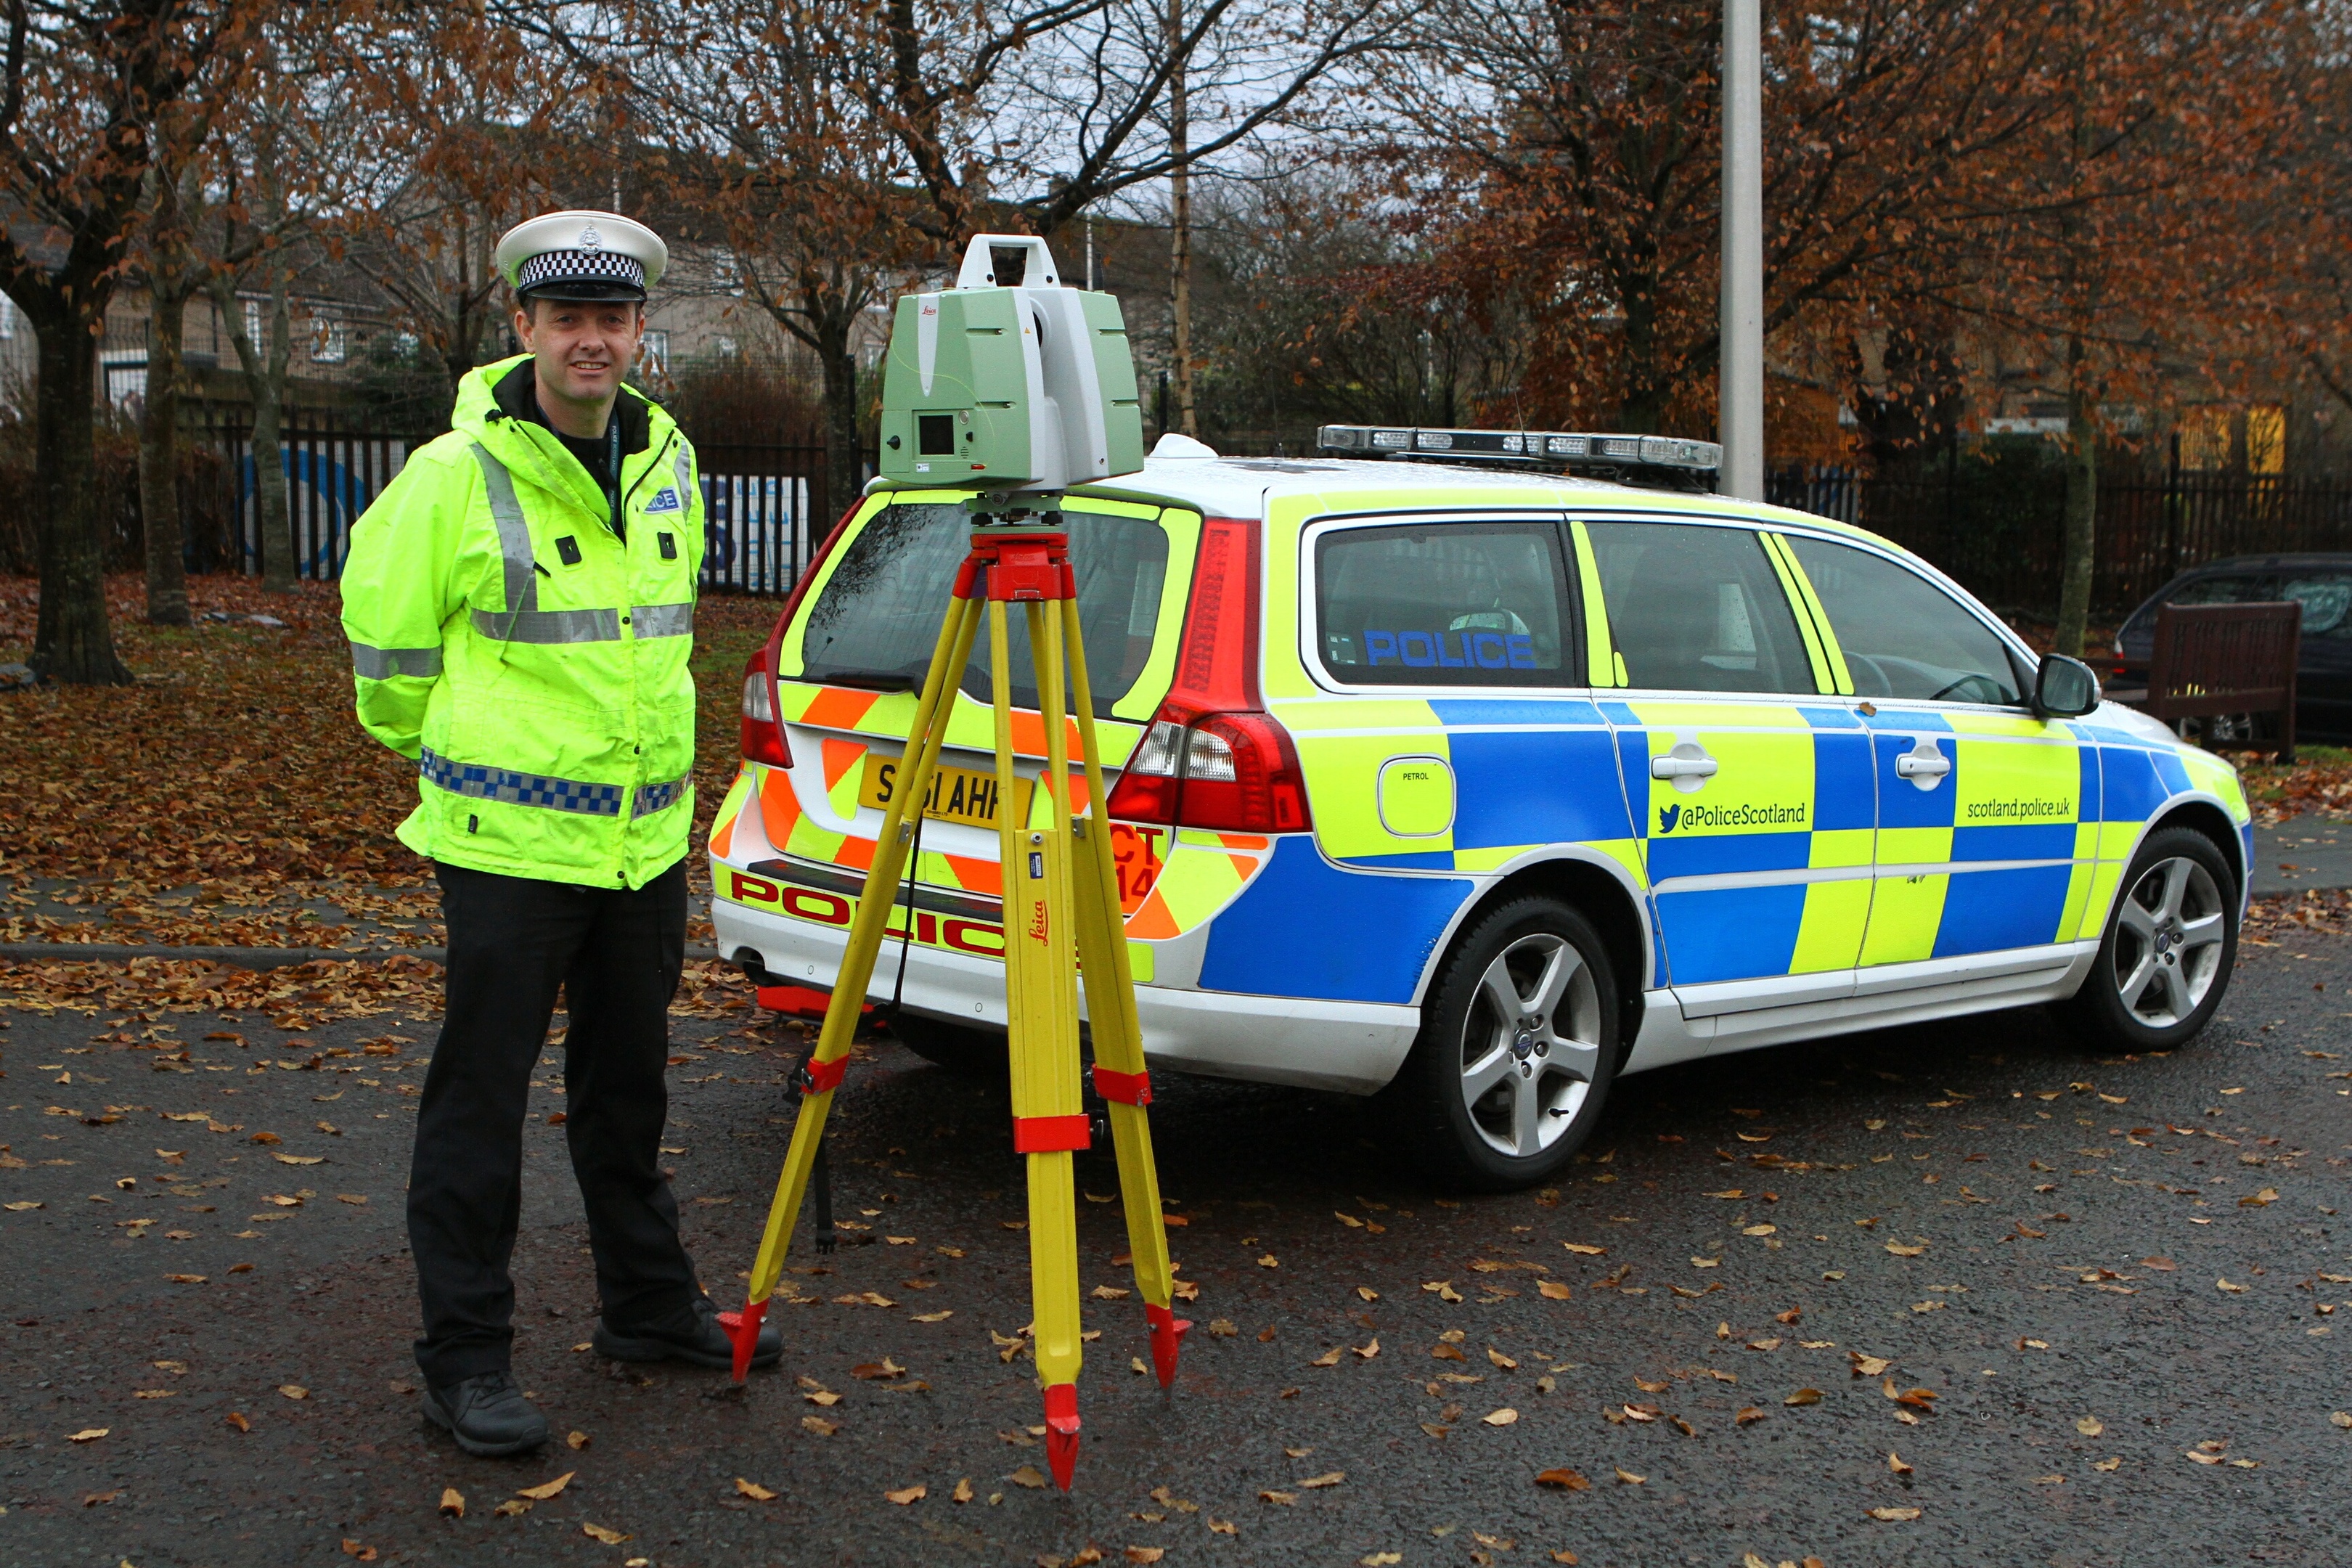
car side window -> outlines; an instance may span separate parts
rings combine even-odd
[[[1744,529],[1686,524],[1596,522],[1586,524],[1614,643],[1631,687],[1671,690],[1811,693],[1817,689],[1789,600],[1755,533]]]
[[[2302,604],[2301,633],[2305,637],[2323,637],[2336,641],[2352,641],[2352,575],[2338,574],[2311,574],[2286,577],[2278,596]]]
[[[1826,613],[1850,670],[1856,696],[2013,705],[2024,700],[2018,671],[2004,642],[1979,618],[1938,586],[1885,557],[1847,546],[1791,534],[1788,540]]]
[[[1318,537],[1314,555],[1321,663],[1334,679],[1352,685],[1560,686],[1570,683],[1564,627],[1565,578],[1559,528],[1552,523],[1461,523],[1334,529]]]

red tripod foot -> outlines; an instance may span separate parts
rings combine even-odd
[[[1076,1405],[1076,1391],[1074,1384],[1048,1385],[1043,1390],[1047,1430],[1045,1439],[1049,1467],[1056,1484],[1066,1492],[1071,1489],[1080,1425]]]
[[[733,1356],[733,1380],[739,1384],[744,1382],[756,1347],[767,1304],[765,1300],[748,1302],[741,1311],[721,1311],[717,1316],[718,1321],[730,1341]]]
[[[1146,1310],[1157,1377],[1163,1388],[1171,1386],[1176,1369],[1181,1337],[1192,1326],[1191,1321],[1174,1318],[1171,1308],[1146,1304]]]

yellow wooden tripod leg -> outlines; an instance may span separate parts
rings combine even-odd
[[[958,596],[944,616],[902,763],[819,1036],[807,1068],[809,1077],[753,1266],[743,1310],[719,1314],[733,1346],[735,1381],[745,1379],[770,1297],[780,1276],[823,1133],[832,1097],[844,1074],[873,969],[895,902],[893,895],[905,863],[908,817],[925,798],[978,624],[980,602]]]
[[[1068,783],[1060,616],[1052,605],[1030,602],[1025,610],[1047,752],[1046,765],[1026,824],[1001,816],[1010,1017],[1010,1063],[1015,1149],[1026,1161],[1035,1362],[1044,1395],[1048,1466],[1063,1490],[1071,1486],[1078,1436],[1076,1380],[1082,1363],[1073,1152],[1087,1146],[1071,919]],[[989,605],[999,799],[1016,800],[1004,605],[993,600]]]
[[[1150,1091],[1120,904],[1091,694],[1076,601],[1061,606],[1072,682],[1072,701],[1085,772],[1088,816],[1074,825],[1077,944],[1091,1028],[1097,1089],[1107,1100],[1135,1278],[1145,1305],[1156,1373],[1163,1388],[1172,1384],[1181,1334],[1192,1325],[1172,1314],[1173,1279],[1160,1206],[1148,1116]]]

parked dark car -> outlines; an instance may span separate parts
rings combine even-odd
[[[2217,605],[2295,600],[2303,605],[2301,650],[2297,676],[2296,731],[2299,738],[2321,742],[2352,742],[2352,552],[2233,557],[2204,563],[2180,574],[2132,613],[2117,632],[2110,684],[2145,685],[2152,656],[2158,611],[2164,605]]]

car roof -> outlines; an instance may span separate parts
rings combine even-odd
[[[1321,458],[1149,458],[1141,473],[1077,487],[1071,493],[1196,508],[1205,516],[1259,518],[1277,500],[1307,497],[1339,511],[1446,510],[1478,504],[1728,517],[1824,530],[1898,550],[1888,542],[1855,526],[1798,510],[1709,494],[1643,488],[1575,476],[1475,468],[1466,465]]]

